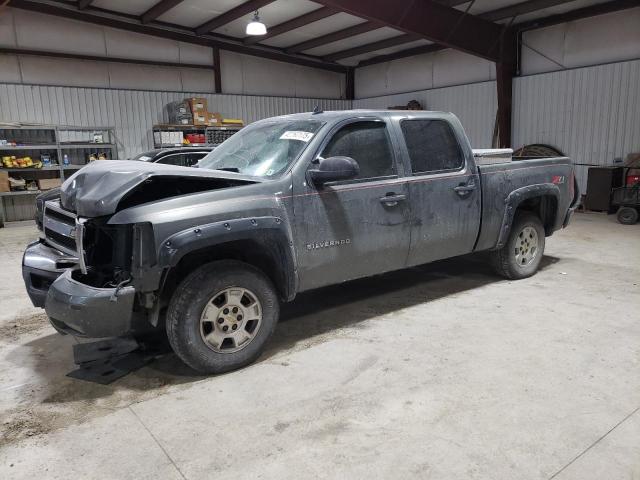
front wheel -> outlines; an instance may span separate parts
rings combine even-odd
[[[217,261],[201,266],[180,283],[173,295],[167,313],[167,334],[173,350],[187,365],[202,373],[220,373],[242,367],[254,361],[260,354],[275,328],[279,315],[279,304],[277,294],[271,281],[258,269],[238,261]]]
[[[517,212],[507,242],[501,249],[491,252],[491,258],[492,264],[497,273],[509,279],[522,279],[532,276],[537,270],[543,257],[545,245],[545,233],[543,225],[538,216],[528,212]]]

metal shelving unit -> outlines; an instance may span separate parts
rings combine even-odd
[[[117,147],[115,141],[115,127],[25,124],[13,123],[10,124],[0,124],[0,139],[16,141],[17,145],[0,144],[0,157],[9,156],[30,156],[35,160],[47,151],[49,151],[52,165],[40,168],[29,167],[23,168],[0,168],[0,172],[5,171],[13,177],[19,176],[33,182],[45,178],[58,178],[62,179],[86,165],[89,154],[101,152],[111,159],[117,158]],[[35,207],[29,197],[42,192],[39,190],[26,190],[22,191],[0,192],[0,227],[7,220],[27,220],[33,218]],[[92,141],[94,134],[102,134],[103,142]],[[64,154],[69,158],[70,164],[63,165]],[[43,175],[37,174],[47,172]]]
[[[168,148],[186,146],[203,147],[217,145],[241,129],[243,126],[217,126],[195,125],[165,124],[153,125],[153,129],[154,148]],[[204,134],[207,141],[206,143],[194,143],[184,144],[180,142],[161,143],[162,132],[174,132],[191,133],[195,133]]]

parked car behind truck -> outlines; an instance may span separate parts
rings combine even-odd
[[[549,158],[515,162],[505,159],[486,162],[487,157],[499,152],[476,152],[476,158],[458,119],[447,112],[340,111],[290,115],[262,120],[240,131],[201,160],[197,169],[139,162],[103,161],[87,166],[64,182],[59,197],[40,202],[41,239],[26,248],[22,271],[32,303],[44,309],[58,332],[87,337],[132,335],[166,318],[166,330],[173,349],[183,361],[198,371],[217,374],[255,361],[277,324],[280,303],[290,301],[301,291],[488,249],[495,269],[506,278],[519,279],[533,275],[540,265],[547,236],[567,225],[579,197],[569,158]]]

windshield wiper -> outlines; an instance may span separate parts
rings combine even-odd
[[[240,170],[236,167],[221,167],[219,168],[215,168],[214,170],[228,171],[231,172],[236,173],[240,173]]]

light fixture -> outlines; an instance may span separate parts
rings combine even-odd
[[[266,35],[267,31],[265,24],[260,21],[260,19],[257,9],[254,14],[253,20],[247,24],[246,29],[246,35],[255,36]]]

